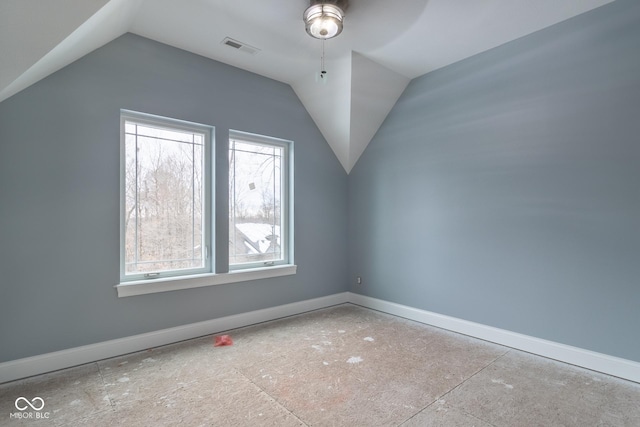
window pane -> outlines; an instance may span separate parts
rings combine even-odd
[[[203,268],[205,264],[204,223],[205,202],[203,182],[204,168],[204,134],[143,125],[131,126],[132,122],[126,122],[125,127],[125,186],[125,274],[137,274],[149,272],[165,272],[174,270]]]
[[[230,265],[249,263],[280,261],[284,259],[285,251],[285,238],[283,234],[285,230],[283,210],[283,159],[285,152],[282,146],[239,141],[231,139],[229,157],[230,175],[230,195],[229,224],[230,236],[229,249]]]
[[[148,136],[159,139],[163,139],[173,141],[178,141],[190,143],[194,142],[194,137],[193,133],[189,132],[182,131],[176,130],[170,130],[165,128],[161,128],[144,125],[137,125],[137,131],[138,135]]]

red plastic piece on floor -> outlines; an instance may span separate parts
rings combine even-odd
[[[215,347],[224,346],[229,346],[234,344],[230,335],[222,335],[220,336],[216,336],[214,339],[214,345]]]

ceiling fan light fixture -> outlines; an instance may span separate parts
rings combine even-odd
[[[344,12],[341,8],[333,4],[320,3],[316,3],[307,8],[303,16],[307,33],[311,36],[318,39],[329,39],[335,37],[341,33],[343,28]]]

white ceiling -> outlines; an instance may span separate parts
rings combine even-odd
[[[326,42],[327,83],[316,83],[316,74],[320,69],[321,42],[307,36],[301,16],[310,3],[306,0],[0,0],[0,101],[5,99],[121,35],[130,32],[256,73],[291,85],[345,168],[349,172],[410,80],[416,77],[523,36],[613,1],[608,0],[350,0],[343,34]],[[260,49],[256,56],[241,52],[220,43],[226,36]]]

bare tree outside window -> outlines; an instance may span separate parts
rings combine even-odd
[[[125,124],[125,204],[124,208],[125,274],[153,273],[187,269],[196,269],[205,267],[204,217],[205,213],[205,203],[203,179],[205,163],[205,134],[196,132],[154,125],[127,120]]]
[[[215,242],[214,229],[215,209],[224,212],[224,206],[213,206],[215,193],[213,161],[214,146],[213,127],[185,121],[125,110],[121,110],[121,220],[120,281],[149,286],[151,279],[192,276],[196,281],[208,280],[214,269],[210,248],[214,241],[218,247],[227,242]],[[229,207],[229,262],[215,267],[217,272],[293,264],[292,207],[293,185],[290,181],[292,172],[293,142],[239,131],[229,131]],[[163,286],[171,281],[161,280]]]
[[[230,232],[229,251],[229,265],[253,263],[268,264],[283,260],[286,239],[283,233],[286,229],[284,223],[283,206],[286,199],[284,172],[286,149],[283,145],[249,141],[245,141],[240,138],[231,138],[229,145],[229,228]]]

